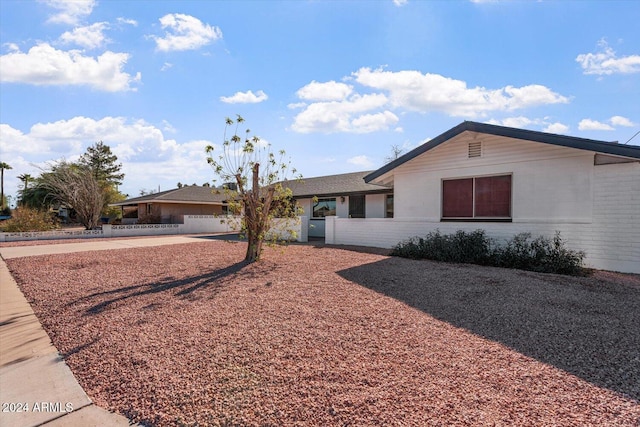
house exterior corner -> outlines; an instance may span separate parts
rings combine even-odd
[[[504,241],[522,232],[552,237],[558,230],[569,248],[586,252],[585,265],[593,268],[635,273],[640,273],[640,147],[628,148],[616,144],[485,125],[465,124],[456,132],[448,131],[445,138],[428,143],[427,149],[419,147],[416,152],[368,176],[369,181],[394,184],[394,218],[375,218],[352,221],[337,217],[331,223],[331,243],[390,248],[403,240],[438,230],[444,234],[482,229],[495,241]]]

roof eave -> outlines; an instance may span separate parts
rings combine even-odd
[[[381,187],[380,189],[370,190],[361,190],[338,192],[323,193],[313,194],[307,194],[293,195],[293,199],[301,199],[317,197],[334,197],[354,195],[373,194],[381,194],[393,192],[393,188],[389,187]]]
[[[221,205],[225,203],[224,201],[194,201],[172,200],[166,200],[151,199],[143,201],[137,201],[121,202],[109,204],[109,206],[134,206],[142,203],[151,204],[198,204],[217,205]]]
[[[640,160],[640,147],[630,146],[608,142],[540,132],[469,121],[465,121],[447,131],[377,170],[365,176],[364,181],[369,183],[403,164],[466,131],[488,134],[555,145],[607,154],[615,155]]]

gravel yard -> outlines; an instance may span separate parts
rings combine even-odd
[[[302,245],[266,249],[263,262],[246,266],[238,261],[244,257],[245,244],[213,240],[200,243],[9,259],[8,266],[51,338],[94,403],[148,425],[352,426],[375,425],[504,425],[639,426],[640,418],[640,277],[602,272],[580,278],[394,258],[342,248]]]

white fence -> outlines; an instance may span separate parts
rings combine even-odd
[[[98,238],[103,237],[103,230],[52,230],[54,231],[38,232],[0,232],[0,242],[20,241],[39,240],[75,239],[84,238]]]
[[[168,235],[177,234],[183,234],[180,228],[181,224],[144,224],[122,225],[109,225],[107,224],[102,226],[103,237],[115,237],[138,236]]]
[[[183,224],[143,224],[121,225],[104,225],[98,230],[59,230],[40,232],[0,233],[0,242],[40,240],[74,239],[85,238],[102,238],[167,235],[209,233],[213,234],[235,232],[240,230],[240,217],[223,217],[203,215],[185,215]],[[276,219],[271,231],[278,234],[278,238],[285,240],[296,240],[305,243],[308,239],[308,217],[301,217],[297,220],[285,219]]]

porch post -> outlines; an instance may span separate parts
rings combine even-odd
[[[325,244],[335,244],[335,223],[337,216],[329,216],[325,217]]]

